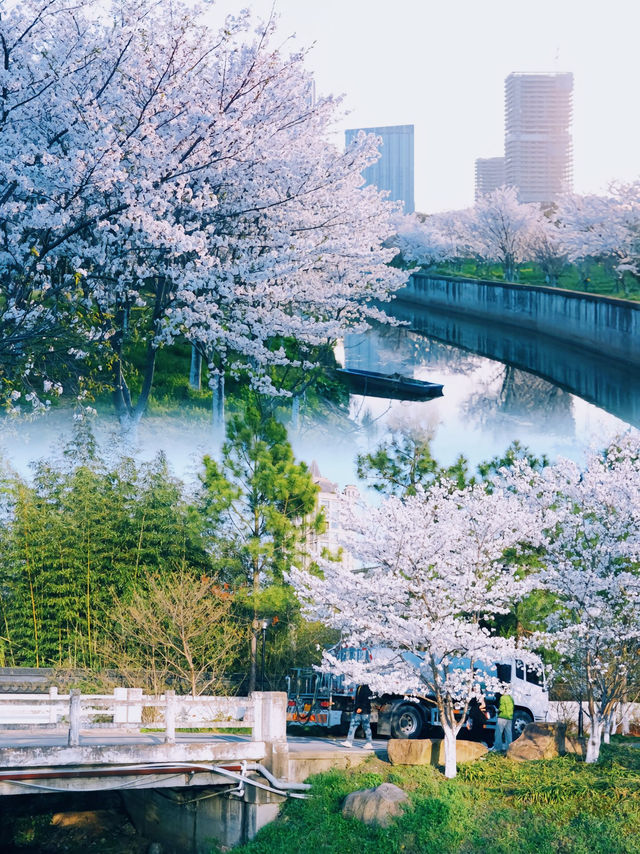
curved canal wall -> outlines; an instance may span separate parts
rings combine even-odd
[[[406,322],[411,330],[449,346],[495,360],[541,377],[554,385],[607,411],[633,426],[640,428],[640,371],[638,365],[609,358],[607,354],[566,342],[559,338],[542,335],[528,329],[519,329],[515,335],[513,325],[490,322],[478,317],[445,311],[408,302],[395,301],[390,313],[398,320]],[[430,378],[440,381],[436,361]]]
[[[538,332],[600,353],[604,356],[640,366],[640,303],[549,287],[495,282],[482,280],[450,278],[415,272],[411,277],[407,286],[396,293],[398,300],[413,304]]]

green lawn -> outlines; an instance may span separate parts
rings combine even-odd
[[[262,830],[253,842],[234,851],[240,854],[297,854],[302,850],[325,854],[381,854],[428,854],[576,854],[640,854],[640,748],[619,744],[603,747],[601,761],[593,767],[569,756],[557,760],[519,763],[495,755],[482,761],[460,766],[458,779],[449,782],[433,767],[394,767],[374,756],[358,769],[329,772],[312,777],[312,797],[305,801],[287,801],[278,820]],[[388,780],[408,792],[412,807],[388,829],[368,828],[357,820],[343,818],[340,811],[343,798],[351,791],[375,786]]]
[[[614,297],[635,300],[640,300],[640,283],[626,273],[623,288],[619,279],[614,276],[601,263],[590,266],[588,275],[581,275],[579,268],[575,265],[568,265],[559,277],[557,287]],[[488,280],[505,281],[501,265],[478,264],[472,260],[466,260],[457,264],[444,264],[430,270],[425,270],[425,274],[431,272],[437,275],[471,278],[478,278]],[[520,265],[518,279],[519,284],[539,285],[546,286],[545,277],[538,265],[533,262]]]

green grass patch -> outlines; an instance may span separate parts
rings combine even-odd
[[[636,301],[640,300],[640,283],[626,272],[622,279],[614,274],[603,263],[592,263],[586,271],[575,265],[567,265],[559,275],[557,283],[551,286],[565,289]],[[480,263],[470,259],[452,264],[442,264],[426,272],[444,276],[468,278],[477,278],[492,281],[505,281],[501,265]],[[519,266],[517,283],[535,286],[550,286],[540,266],[530,262]]]
[[[190,728],[176,728],[176,733],[196,733],[249,735],[253,732],[251,727],[212,727]],[[158,728],[146,727],[139,730],[143,733],[165,733],[165,728]]]
[[[302,848],[318,854],[344,854],[348,852],[421,854],[432,851],[442,854],[625,854],[640,854],[640,749],[626,745],[604,746],[600,763],[587,766],[580,760],[569,756],[556,760],[520,763],[497,756],[460,766],[457,780],[446,780],[436,768],[392,766],[374,756],[356,769],[328,772],[312,777],[312,797],[305,801],[287,801],[278,820],[264,828],[250,844],[234,850],[239,854],[297,854]],[[409,796],[412,806],[387,829],[369,828],[357,820],[343,818],[340,807],[348,792],[375,786],[386,781],[400,786]]]

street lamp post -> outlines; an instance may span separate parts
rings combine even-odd
[[[262,635],[261,665],[261,690],[264,691],[265,689],[265,657],[266,635],[267,629],[269,624],[269,620],[263,619],[261,623]]]
[[[580,691],[579,701],[578,718],[578,737],[582,738],[584,734],[583,721],[583,700],[582,691]]]

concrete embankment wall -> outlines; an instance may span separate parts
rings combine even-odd
[[[482,280],[449,278],[417,272],[397,295],[398,300],[420,306],[429,307],[541,333],[578,345],[624,362],[640,365],[640,303],[548,287],[492,282]]]

